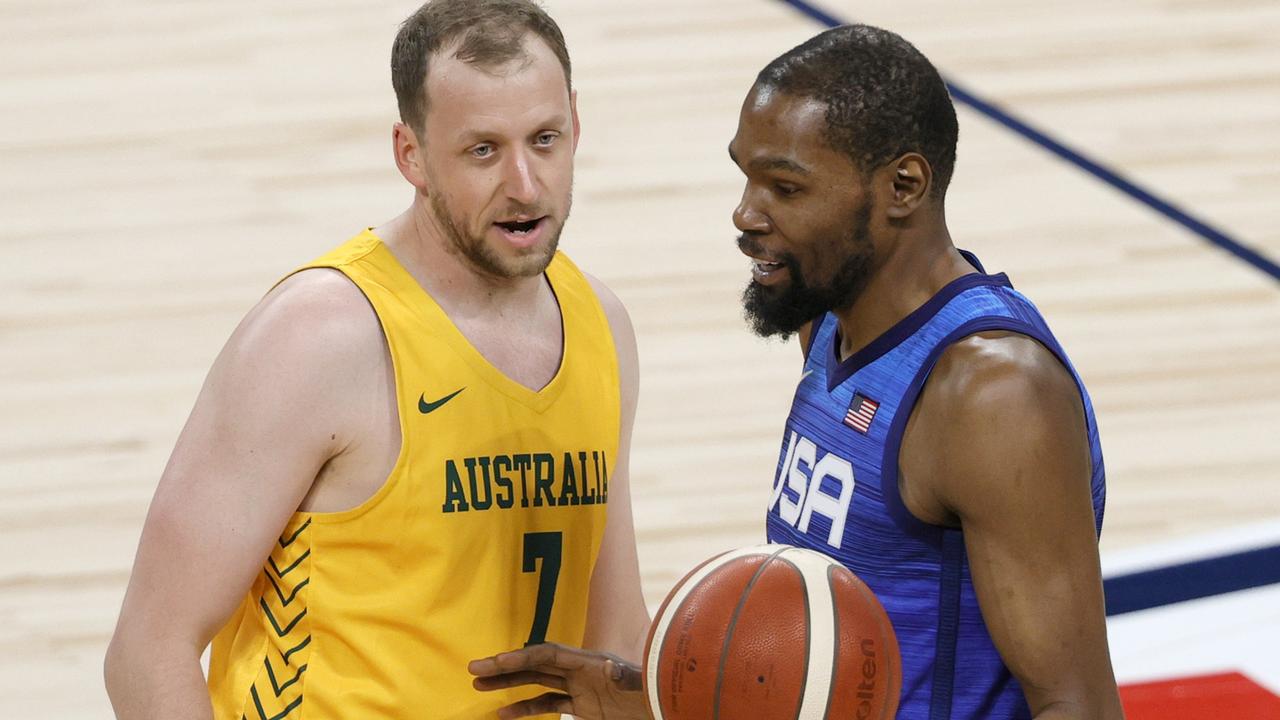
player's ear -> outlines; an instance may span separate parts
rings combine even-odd
[[[580,128],[579,117],[576,104],[577,94],[577,90],[570,90],[570,97],[571,115],[573,130],[573,149],[576,154],[580,135]]]
[[[911,151],[880,169],[888,175],[884,181],[891,189],[888,211],[890,218],[901,219],[908,217],[926,200],[932,186],[932,170],[927,160],[920,154]]]
[[[396,165],[403,177],[412,185],[420,190],[425,191],[427,183],[425,168],[424,150],[416,132],[410,126],[403,122],[396,122],[393,127],[393,149]]]

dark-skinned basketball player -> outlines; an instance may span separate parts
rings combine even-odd
[[[904,661],[899,719],[1110,719],[1123,717],[1108,652],[1097,541],[1105,492],[1103,464],[1091,403],[1082,383],[1034,306],[1001,275],[987,274],[974,256],[955,249],[945,221],[944,198],[955,160],[957,125],[952,103],[937,71],[915,48],[895,34],[865,26],[846,26],[823,33],[773,61],[760,73],[744,103],[729,153],[746,177],[746,188],[733,217],[754,275],[743,297],[748,318],[761,336],[797,335],[806,360],[784,436],[767,517],[768,540],[822,550],[851,568],[876,592],[893,622]],[[480,689],[538,680],[554,692],[509,708],[503,718],[547,708],[607,719],[646,717],[637,667],[573,648],[543,646],[473,662]]]

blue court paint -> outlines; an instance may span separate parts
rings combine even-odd
[[[1280,546],[1273,546],[1108,578],[1104,582],[1107,615],[1111,616],[1273,584],[1280,584]]]
[[[946,84],[955,102],[968,106],[992,120],[1132,198],[1207,241],[1233,255],[1280,282],[1280,265],[1168,201],[1143,188],[1115,171],[1056,140],[993,104],[950,81]],[[780,0],[829,28],[848,23],[803,0]]]

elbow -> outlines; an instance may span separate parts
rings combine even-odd
[[[113,708],[119,713],[122,706],[128,706],[129,700],[138,690],[138,679],[146,677],[149,669],[143,665],[150,659],[154,659],[153,648],[147,648],[150,643],[130,632],[127,626],[122,624],[116,628],[103,659],[103,673],[104,685]]]
[[[128,678],[131,674],[131,667],[133,663],[133,658],[127,648],[127,644],[118,627],[109,644],[103,662],[103,678],[106,691],[113,705],[118,707],[128,685]]]

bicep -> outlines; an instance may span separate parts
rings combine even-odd
[[[1022,684],[1032,706],[1085,692],[1099,678],[1090,676],[1109,666],[1097,543],[1087,475],[1067,478],[1065,467],[1025,467],[1013,480],[1011,492],[959,512],[976,595],[991,636],[1005,663]]]
[[[1045,349],[1022,338],[1012,345],[1021,349],[964,379],[939,393],[950,409],[938,437],[947,468],[940,470],[939,498],[962,526],[975,591],[990,634],[1005,663],[1021,683],[1034,711],[1056,702],[1095,701],[1115,693],[1106,639],[1105,619],[1091,483],[1092,472],[1084,412],[1074,379]]]
[[[279,533],[306,494],[322,465],[333,455],[343,422],[341,412],[333,412],[334,398],[323,389],[334,385],[315,345],[324,333],[307,338],[306,333],[281,327],[282,319],[259,307],[240,325],[214,364],[159,482],[143,531],[120,621],[123,630],[144,633],[152,640],[178,642],[202,648],[247,591]]]

